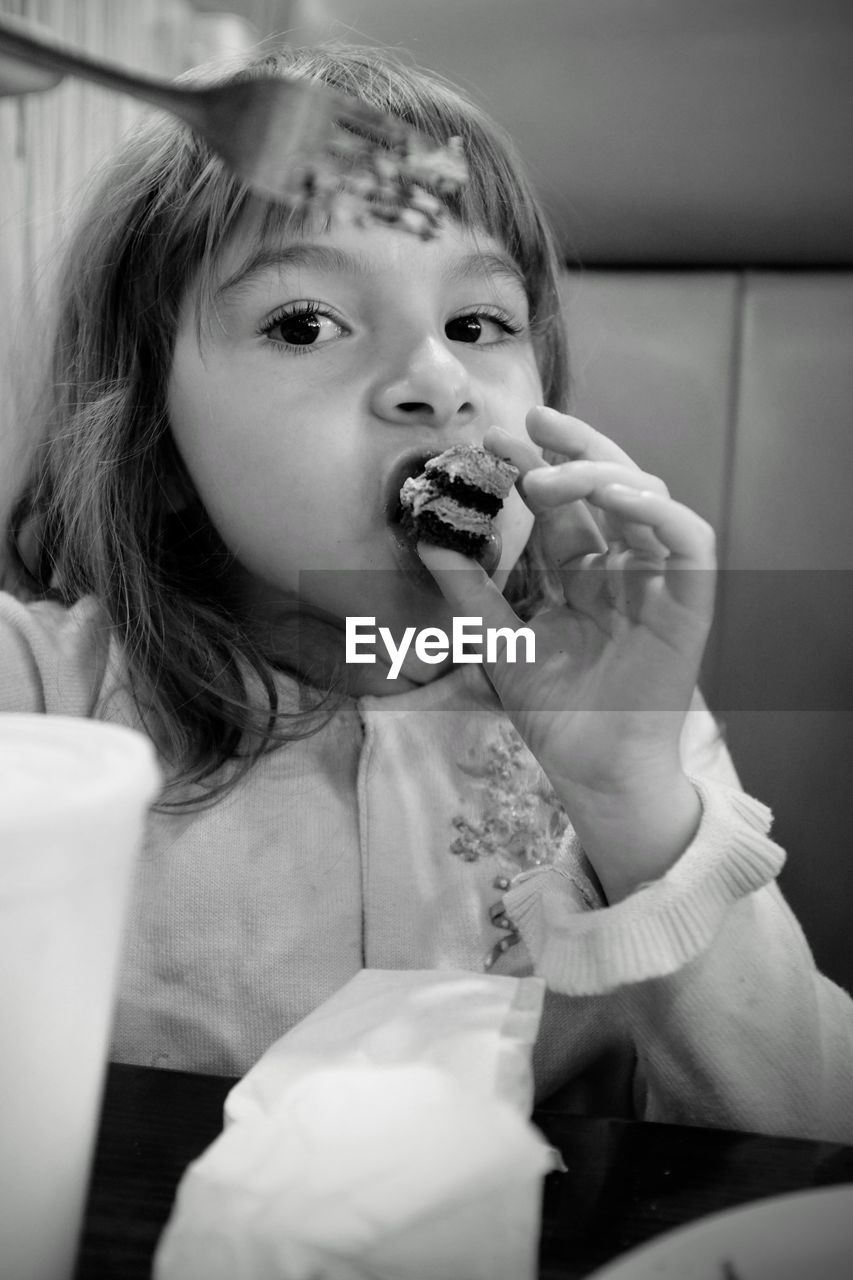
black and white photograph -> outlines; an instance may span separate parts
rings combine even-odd
[[[853,1273],[853,3],[838,0],[0,0],[0,1280],[848,1280]]]

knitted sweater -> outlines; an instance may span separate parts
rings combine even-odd
[[[695,840],[665,877],[609,907],[564,812],[538,765],[508,722],[479,666],[463,666],[430,684],[395,696],[347,699],[325,729],[264,756],[238,785],[213,805],[186,813],[150,814],[131,905],[112,1047],[115,1060],[226,1074],[243,1074],[271,1043],[363,968],[447,969],[541,975],[549,988],[534,1061],[539,1099],[558,1090],[567,1109],[853,1141],[853,1001],[816,971],[807,943],[774,882],[785,855],[768,836],[770,813],[742,792],[714,720],[698,699],[685,724],[682,760],[702,799],[703,817]],[[91,599],[69,609],[0,596],[0,710],[87,716],[139,727],[118,648]],[[281,698],[296,702],[297,687],[281,676]]]

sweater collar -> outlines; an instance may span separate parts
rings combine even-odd
[[[361,712],[372,712],[415,713],[446,708],[451,705],[458,710],[466,705],[494,711],[500,711],[500,703],[480,663],[459,665],[433,681],[398,694],[390,694],[386,696],[364,695],[356,700],[356,704]]]
[[[466,706],[500,712],[500,703],[480,663],[458,665],[432,682],[399,693],[382,696],[366,695],[346,701],[357,708],[360,713],[417,713],[454,706],[457,710]],[[301,704],[300,683],[290,676],[279,672],[277,683],[282,705],[296,709]]]

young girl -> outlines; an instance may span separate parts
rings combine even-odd
[[[304,214],[251,197],[184,127],[158,119],[117,157],[69,246],[55,311],[56,331],[29,479],[16,505],[9,540],[18,587],[0,602],[0,707],[94,717],[139,727],[155,741],[168,779],[139,863],[115,1028],[115,1059],[220,1073],[243,1073],[269,1044],[365,966],[540,973],[549,990],[535,1061],[539,1097],[561,1090],[569,1108],[853,1141],[853,1010],[847,996],[817,973],[804,938],[773,882],[783,862],[765,807],[743,794],[713,720],[694,691],[713,606],[714,546],[710,528],[594,429],[567,415],[567,370],[554,247],[510,146],[475,108],[438,80],[372,52],[282,51],[247,72],[308,74],[401,116],[437,142],[460,137],[472,176],[430,240],[378,220]],[[425,457],[455,443],[483,443],[522,472],[498,520],[501,558],[491,577],[474,561],[422,544],[418,556],[397,527],[397,491]],[[536,662],[430,663],[411,646],[395,679],[381,644],[374,664],[346,662],[346,619],[368,618],[399,640],[406,628],[450,630],[457,616],[534,631]]]

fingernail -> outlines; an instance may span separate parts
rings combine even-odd
[[[457,574],[479,567],[473,564],[460,553],[431,543],[419,541],[416,549],[421,560],[430,569],[434,568],[443,571],[452,571]]]

